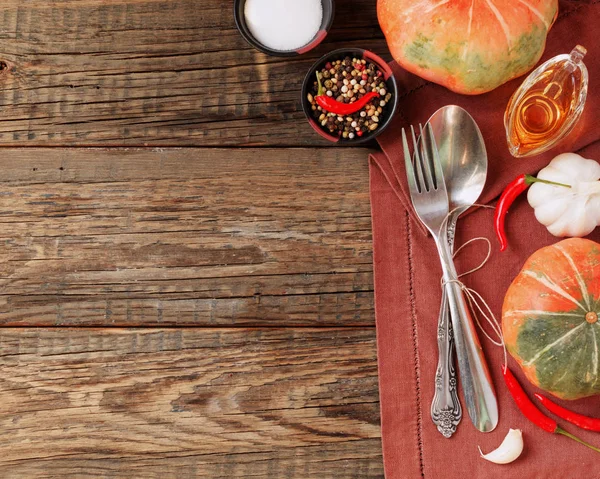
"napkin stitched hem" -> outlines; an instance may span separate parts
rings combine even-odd
[[[413,349],[413,358],[415,373],[415,391],[417,407],[417,431],[416,436],[419,453],[419,465],[422,477],[425,477],[423,441],[422,435],[423,419],[421,389],[420,385],[421,381],[421,376],[420,363],[418,351],[418,341],[417,318],[414,282],[414,263],[412,237],[412,221],[408,212],[405,210],[405,220],[407,233],[406,237],[408,273],[408,289],[410,305]]]

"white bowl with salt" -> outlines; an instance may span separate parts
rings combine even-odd
[[[241,0],[235,2],[234,9],[236,24],[242,35],[253,47],[269,55],[282,56],[291,56],[304,53],[314,48],[324,39],[333,20],[334,6],[334,0]]]

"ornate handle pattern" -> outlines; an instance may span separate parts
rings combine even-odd
[[[450,322],[447,298],[444,290],[442,297],[442,304],[438,324],[438,364],[435,379],[435,392],[431,407],[431,417],[438,430],[444,437],[449,438],[453,435],[462,417],[462,409],[459,401],[457,389],[457,376],[454,364],[454,339]]]
[[[438,332],[437,336],[438,346],[438,362],[435,379],[435,390],[431,408],[431,417],[438,430],[444,437],[449,438],[453,435],[462,418],[462,410],[458,396],[457,388],[458,384],[456,370],[454,364],[454,337],[450,320],[445,287],[442,292],[442,298],[438,323]],[[454,237],[458,215],[452,214],[448,222],[448,242],[452,251],[454,246]]]
[[[442,270],[448,301],[458,362],[458,370],[464,395],[467,410],[472,422],[480,432],[491,432],[498,425],[498,403],[491,376],[484,353],[477,334],[476,325],[460,284],[447,239],[445,235],[433,235],[441,260]]]

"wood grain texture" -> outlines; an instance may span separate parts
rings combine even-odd
[[[238,145],[328,145],[326,141],[314,133],[306,121],[300,107],[300,89],[303,78],[311,64],[324,53],[340,47],[363,47],[390,58],[383,36],[378,26],[375,0],[345,0],[338,5],[333,28],[325,42],[312,52],[294,59],[269,57],[248,46],[234,26],[232,0],[109,0],[3,0],[0,14],[0,145],[114,145],[215,146]]]
[[[171,149],[31,149],[2,149],[0,189],[0,320],[3,324],[112,326],[161,325],[308,326],[373,326],[371,231],[368,191],[367,149]]]
[[[300,85],[312,61],[328,51],[344,46],[364,47],[390,58],[376,19],[375,0],[339,1],[333,28],[325,42],[310,54],[291,59],[267,57],[247,45],[233,26],[233,0],[5,0],[0,8],[0,242],[0,475],[3,479],[84,477],[103,478],[382,478],[373,297],[367,149],[333,149],[310,129],[300,109]],[[320,148],[257,148],[253,146],[311,146]]]
[[[0,404],[0,467],[2,478],[61,478],[68,477],[135,478],[212,478],[251,477],[259,479],[288,478],[383,478],[380,447],[375,332],[371,329],[284,329],[140,330],[40,329],[0,329]]]

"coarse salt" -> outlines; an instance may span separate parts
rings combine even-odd
[[[323,10],[321,0],[246,0],[244,13],[247,25],[251,33],[257,41],[266,47],[273,50],[284,51],[295,50],[308,44],[318,33],[322,22]]]

